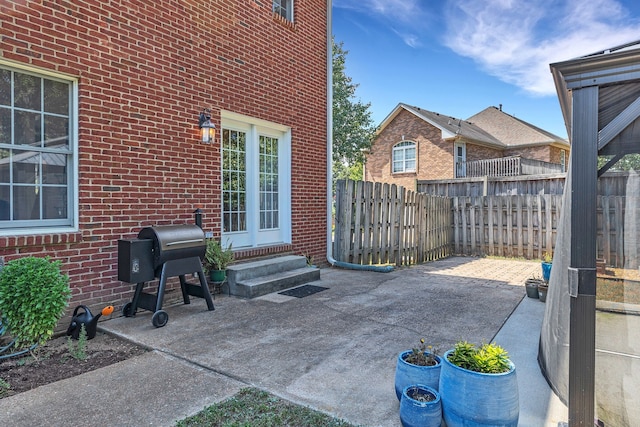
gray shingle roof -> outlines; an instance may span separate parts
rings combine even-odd
[[[531,124],[506,113],[495,107],[489,107],[466,120],[481,128],[493,136],[508,147],[528,145],[545,145],[554,143],[569,144],[566,140]]]
[[[443,139],[449,139],[458,136],[470,141],[500,149],[511,148],[518,146],[530,146],[556,144],[569,145],[569,141],[506,113],[495,107],[489,107],[467,119],[461,119],[426,110],[400,102],[393,111],[381,123],[379,130],[383,128],[403,109],[410,112],[441,130]]]
[[[399,105],[409,111],[422,118],[422,119],[443,130],[443,138],[453,137],[458,135],[466,139],[489,145],[505,148],[504,144],[481,128],[466,120],[440,114],[440,113],[430,111],[400,103]]]

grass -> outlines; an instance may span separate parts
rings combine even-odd
[[[199,413],[178,422],[176,427],[202,427],[206,426],[227,427],[298,427],[302,426],[309,427],[353,427],[351,424],[303,406],[297,405],[279,398],[268,393],[254,388],[246,388],[241,390],[234,396],[227,400],[206,408]]]
[[[640,282],[616,279],[607,279],[598,277],[597,282],[597,299],[607,301],[634,304],[640,304]]]

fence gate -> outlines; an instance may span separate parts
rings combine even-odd
[[[391,184],[346,180],[339,180],[336,187],[335,222],[333,249],[334,258],[340,261],[364,265],[381,264],[409,265],[439,259],[451,255],[451,209],[450,198],[434,196],[407,190],[403,187]]]

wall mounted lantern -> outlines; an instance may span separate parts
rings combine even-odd
[[[201,141],[205,143],[212,143],[215,139],[216,130],[215,126],[211,121],[211,110],[208,108],[204,108],[200,114],[199,119],[199,125],[201,136]]]

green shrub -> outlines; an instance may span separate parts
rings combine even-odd
[[[489,344],[485,343],[478,349],[474,344],[464,341],[456,343],[453,351],[448,356],[448,360],[453,364],[462,368],[473,371],[483,373],[502,373],[507,372],[512,368],[506,350],[494,343]]]
[[[15,346],[19,349],[28,347],[34,344],[43,344],[53,335],[53,331],[58,321],[63,314],[68,302],[71,292],[68,284],[69,280],[67,275],[60,272],[61,261],[50,261],[49,258],[24,257],[8,262],[0,271],[0,316],[9,333],[15,340]]]

